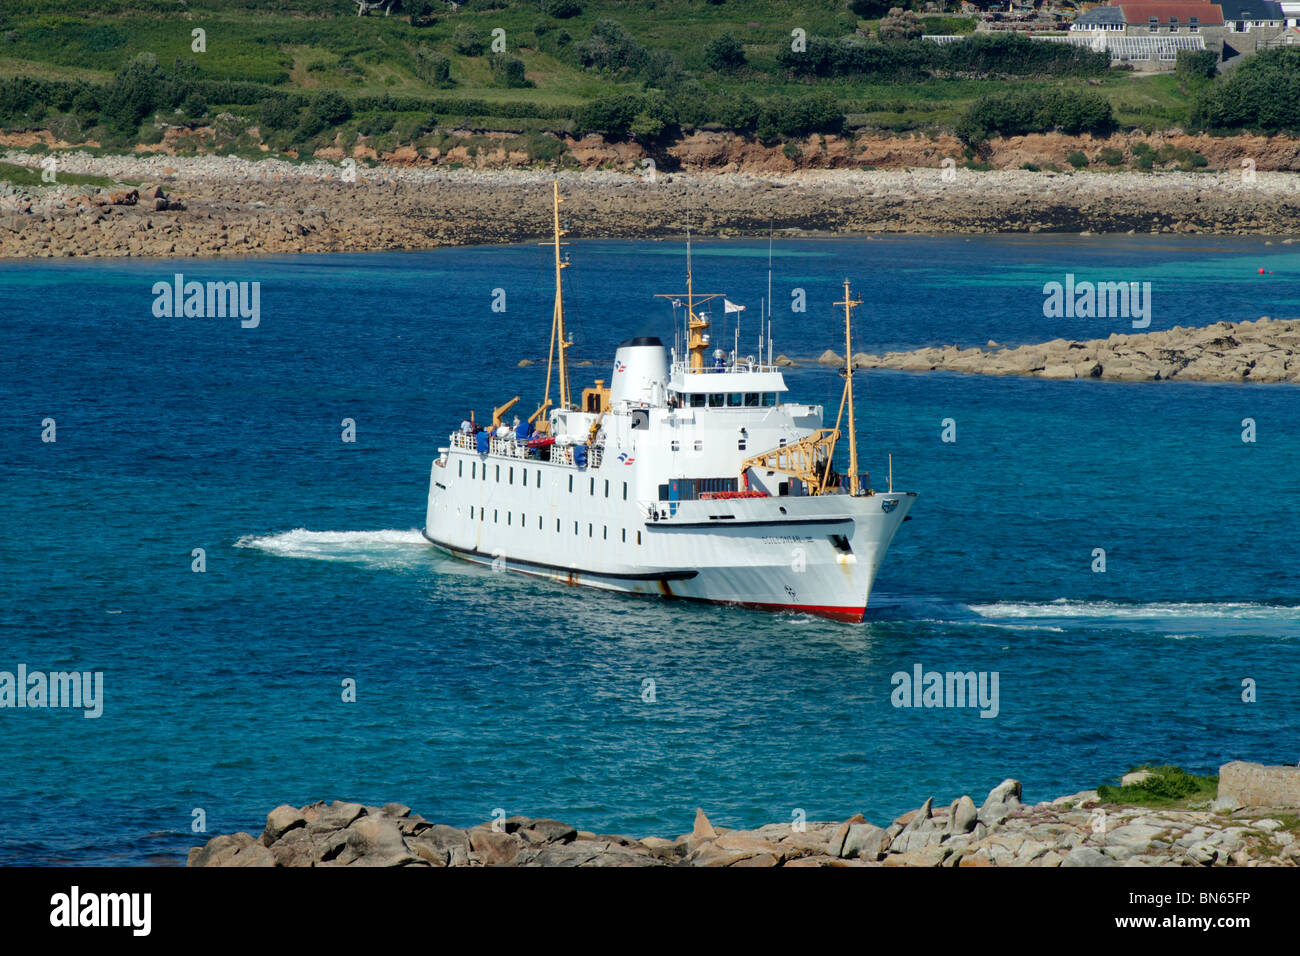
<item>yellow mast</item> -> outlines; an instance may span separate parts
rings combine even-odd
[[[849,279],[845,278],[844,283],[845,300],[833,304],[845,306],[846,362],[846,383],[841,410],[847,405],[848,412],[849,448],[850,462],[849,466],[850,494],[856,496],[860,493],[859,483],[852,384],[853,384],[853,365],[851,339],[851,308],[861,304],[860,300],[851,300]]]
[[[555,272],[555,297],[544,401],[533,416],[541,419],[538,424],[538,431],[547,430],[545,411],[550,405],[550,392],[552,371],[556,361],[558,342],[558,364],[559,408],[569,407],[570,393],[566,351],[574,343],[565,336],[561,272],[569,264],[562,259],[560,238],[568,232],[560,229],[559,204],[565,200],[559,194],[558,179],[553,182],[553,237]]]

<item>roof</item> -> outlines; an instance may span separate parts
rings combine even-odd
[[[1219,4],[1190,0],[1137,0],[1137,2],[1122,2],[1117,4],[1123,12],[1126,22],[1131,25],[1147,23],[1153,16],[1163,26],[1168,24],[1171,17],[1176,18],[1180,25],[1187,25],[1192,18],[1197,18],[1199,25],[1222,25],[1224,21]],[[1225,0],[1230,4],[1238,0]]]
[[[1073,22],[1078,26],[1124,24],[1124,16],[1122,10],[1115,6],[1098,6],[1086,11],[1077,17]]]
[[[1285,19],[1280,4],[1272,0],[1223,0],[1220,4],[1224,19],[1230,21],[1240,20],[1251,21],[1268,21]]]

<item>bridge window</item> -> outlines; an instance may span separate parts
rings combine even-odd
[[[774,392],[766,392],[762,394],[762,403],[764,407],[769,407],[777,405],[778,394]]]
[[[1154,16],[1150,17],[1148,22],[1149,32],[1154,33],[1158,31],[1158,18]]]
[[[1176,31],[1179,25],[1179,18],[1175,16],[1169,16],[1169,28],[1171,32]]]
[[[761,393],[745,393],[744,400],[745,407],[761,407]]]
[[[742,407],[745,403],[745,397],[743,393],[730,393],[728,396],[728,406],[733,407]]]
[[[1191,17],[1189,20],[1189,32],[1194,33],[1199,32],[1199,17]]]
[[[720,393],[712,393],[708,395],[708,407],[723,407],[725,404],[725,395]]]
[[[690,395],[690,407],[704,407],[706,404],[706,395],[702,393],[695,393]]]

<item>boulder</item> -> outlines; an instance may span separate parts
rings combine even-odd
[[[717,838],[717,832],[710,823],[702,808],[697,808],[697,811],[692,832],[692,836],[696,841],[712,840]]]
[[[1220,767],[1218,793],[1220,798],[1227,797],[1237,801],[1243,807],[1260,806],[1286,808],[1300,808],[1300,767],[1286,766],[1271,766],[1241,761],[1234,761]]]
[[[963,795],[951,805],[949,815],[949,832],[953,834],[963,834],[970,833],[975,827],[978,820],[978,811],[969,795]]]
[[[1018,781],[1008,778],[991,791],[977,814],[977,821],[990,828],[1001,824],[1020,806],[1021,786]]]
[[[839,856],[849,859],[859,858],[871,861],[878,860],[890,847],[890,841],[886,829],[867,823],[855,823],[850,826]]]
[[[277,807],[267,815],[267,824],[262,836],[262,844],[269,847],[280,839],[287,832],[299,827],[306,827],[307,821],[305,814],[299,809],[286,804]]]

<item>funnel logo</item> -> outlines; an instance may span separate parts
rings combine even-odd
[[[626,364],[620,361],[616,361],[614,369],[615,373],[620,373],[626,371],[627,367]]]
[[[620,453],[618,460],[625,465],[629,465],[633,463],[635,458],[627,453]]]

